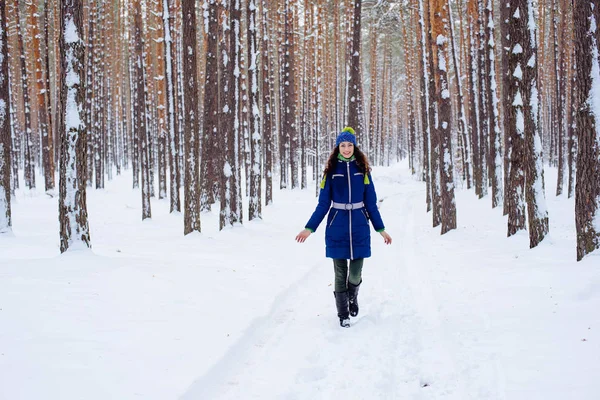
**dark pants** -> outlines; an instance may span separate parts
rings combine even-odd
[[[333,259],[335,276],[335,292],[341,292],[348,290],[347,283],[347,280],[354,285],[360,284],[362,280],[362,269],[364,258],[357,259],[351,260],[350,261],[349,275],[348,272],[348,260],[344,259]]]

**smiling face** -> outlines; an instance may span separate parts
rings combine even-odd
[[[350,142],[341,142],[339,146],[339,150],[343,157],[348,158],[352,157],[352,156],[354,152],[354,145]]]

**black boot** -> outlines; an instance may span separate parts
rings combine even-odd
[[[349,327],[350,325],[349,313],[348,302],[348,291],[341,292],[333,292],[336,300],[336,305],[341,327]]]
[[[357,297],[360,285],[361,285],[362,281],[361,279],[361,282],[357,285],[355,285],[350,282],[348,282],[349,305],[349,312],[352,317],[356,317],[358,315],[359,311],[359,306],[357,301]]]

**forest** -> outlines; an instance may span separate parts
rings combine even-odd
[[[548,196],[575,197],[577,261],[600,247],[600,109],[599,0],[585,1],[563,0],[299,0],[1,0],[0,5],[0,233],[11,231],[11,197],[16,190],[43,187],[47,195],[59,197],[60,245],[62,253],[78,242],[91,247],[85,191],[100,190],[116,176],[132,170],[131,188],[141,191],[142,219],[152,218],[151,198],[167,199],[171,213],[181,212],[183,234],[201,231],[202,212],[218,209],[220,230],[262,217],[263,208],[273,204],[273,191],[312,188],[317,192],[322,169],[340,131],[347,125],[355,129],[358,146],[367,154],[373,166],[387,166],[406,159],[412,175],[427,186],[423,206],[442,235],[457,228],[457,211],[454,190],[464,188],[507,216],[506,236],[527,230],[531,249],[543,241],[549,230]],[[557,168],[556,192],[547,192],[543,168]]]

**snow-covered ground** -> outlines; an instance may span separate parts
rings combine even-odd
[[[186,399],[517,399],[530,400],[599,399],[600,387],[600,255],[594,254],[578,264],[575,259],[574,199],[548,197],[552,234],[536,249],[530,251],[526,233],[506,239],[506,220],[500,210],[492,210],[490,197],[478,201],[472,191],[457,191],[458,229],[442,237],[431,225],[431,215],[425,212],[425,187],[408,175],[405,164],[375,169],[373,173],[384,221],[394,241],[390,247],[373,231],[373,257],[365,262],[360,297],[361,312],[349,330],[338,326],[332,289],[333,265],[324,255],[323,226],[302,245],[293,240],[315,207],[314,189],[275,192],[274,204],[263,209],[264,220],[218,232],[218,212],[202,214],[203,233],[183,236],[182,215],[168,215],[168,200],[152,201],[153,220],[141,222],[141,193],[131,190],[130,174],[107,183],[106,190],[87,192],[93,250],[58,254],[58,201],[40,192],[19,191],[13,205],[13,235],[0,237],[0,399],[138,399],[151,400]],[[547,194],[554,193],[555,169],[547,171]]]

